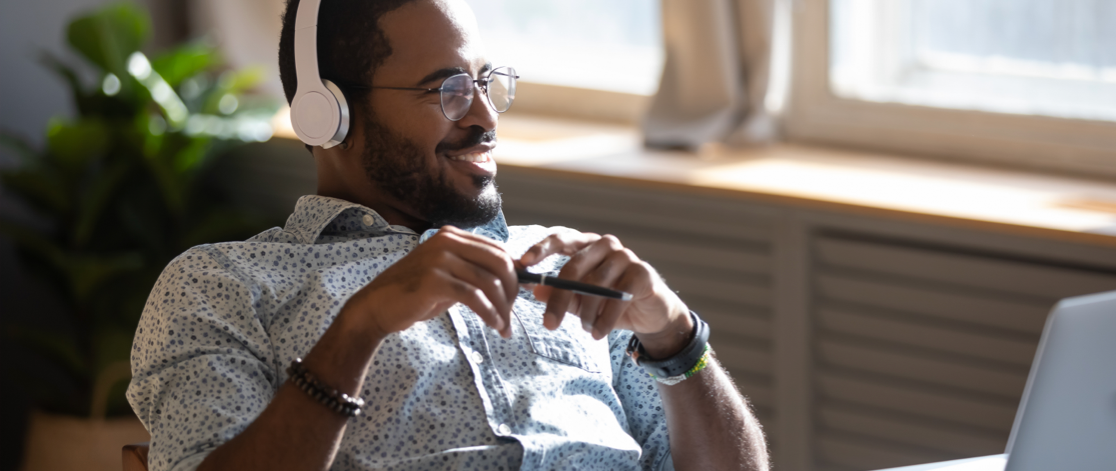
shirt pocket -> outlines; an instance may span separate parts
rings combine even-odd
[[[600,363],[593,358],[585,343],[594,341],[589,333],[582,331],[580,320],[576,315],[567,314],[559,328],[552,331],[547,329],[543,324],[544,304],[534,300],[525,300],[521,298],[513,308],[513,313],[526,333],[532,352],[538,355],[563,364],[579,368],[592,373],[601,373]]]

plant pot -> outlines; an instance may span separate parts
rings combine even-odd
[[[122,467],[122,447],[127,444],[150,441],[150,437],[140,421],[135,417],[111,418],[99,420],[34,411],[29,418],[22,471],[69,471],[73,470],[92,471],[120,471]]]

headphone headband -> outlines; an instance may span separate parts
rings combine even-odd
[[[349,111],[343,92],[333,83],[320,77],[318,64],[317,43],[317,25],[321,0],[300,0],[295,18],[294,49],[297,89],[291,104],[291,120],[293,129],[300,140],[309,145],[322,147],[327,149],[339,144],[345,139],[349,126]]]

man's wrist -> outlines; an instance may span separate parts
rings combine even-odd
[[[376,306],[376,302],[369,302],[366,298],[369,294],[365,288],[348,299],[336,317],[334,322],[341,331],[347,333],[350,337],[357,338],[362,342],[373,341],[377,344],[392,333],[386,331],[377,320],[376,313],[369,311],[365,306]]]
[[[364,373],[367,369],[376,350],[386,335],[366,313],[354,307],[355,303],[349,302],[342,308],[325,333],[311,350],[303,359],[306,368],[327,384],[340,391],[354,396],[358,394]]]
[[[672,311],[672,320],[665,329],[657,333],[635,334],[647,355],[650,359],[657,360],[669,358],[680,352],[690,341],[694,337],[695,325],[690,315],[687,307],[679,302]]]

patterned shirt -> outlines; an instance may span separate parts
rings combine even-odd
[[[542,325],[543,304],[522,288],[513,308],[513,337],[505,340],[465,306],[458,303],[445,314],[384,338],[359,393],[366,403],[363,414],[349,420],[332,469],[364,470],[673,469],[662,403],[653,380],[623,355],[631,332],[617,331],[595,342],[572,315],[566,316],[561,328],[551,332]],[[133,378],[127,392],[128,401],[151,434],[149,465],[151,470],[194,470],[209,452],[244,430],[262,411],[287,378],[285,370],[293,358],[306,356],[351,295],[435,232],[422,233],[389,224],[373,210],[347,201],[318,196],[301,197],[284,228],[273,228],[246,241],[196,246],[169,263],[150,294],[135,336],[131,359]],[[472,231],[502,242],[513,258],[558,229],[533,226],[507,227],[502,216]],[[532,270],[555,273],[566,259],[553,255]]]

